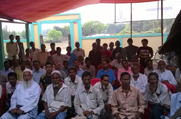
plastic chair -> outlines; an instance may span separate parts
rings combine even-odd
[[[91,84],[92,86],[96,84],[96,83],[101,81],[101,79],[99,78],[94,78],[92,79],[91,80]]]

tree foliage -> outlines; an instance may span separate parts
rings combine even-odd
[[[109,26],[102,23],[99,21],[89,21],[85,23],[84,22],[82,29],[83,36],[86,36],[98,34],[105,33],[108,27]]]
[[[70,26],[67,25],[62,28],[58,26],[54,26],[54,29],[58,31],[61,31],[63,36],[64,37],[68,37],[68,34],[70,34]]]
[[[58,31],[54,29],[52,31],[51,29],[48,33],[48,39],[53,41],[57,41],[61,39],[60,38],[62,37],[62,32],[60,31]]]

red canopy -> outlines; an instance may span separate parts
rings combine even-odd
[[[92,4],[103,3],[132,3],[143,2],[158,1],[156,0],[0,0],[0,18],[13,19],[17,19],[29,22],[34,22],[41,19],[48,17],[52,15],[60,13],[86,5]]]

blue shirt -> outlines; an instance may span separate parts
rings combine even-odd
[[[7,75],[11,72],[15,72],[12,70],[8,69],[7,71],[4,69],[3,68],[0,72],[1,74],[7,77],[9,76]]]
[[[81,77],[82,79],[82,75],[84,72],[85,71],[80,68],[78,72],[77,71],[77,76]]]
[[[38,72],[35,70],[33,70],[33,80],[39,84],[41,76],[45,74],[47,72],[45,70],[40,68]]]
[[[69,66],[73,67],[71,66],[73,66],[73,61],[77,58],[75,54],[73,53],[71,53],[70,56],[69,62]]]
[[[181,107],[181,92],[177,92],[179,93],[172,94],[171,99],[171,105],[170,116],[173,116],[177,110]],[[177,119],[179,119],[178,117]],[[180,119],[181,119],[181,118],[180,117]]]
[[[98,71],[97,76],[97,78],[102,78],[100,77],[104,74],[107,74],[109,77],[109,83],[113,83],[111,82],[117,79],[116,78],[113,70],[112,70],[108,68],[107,72],[106,72],[102,69]]]

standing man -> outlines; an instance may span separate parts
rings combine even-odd
[[[51,49],[50,54],[52,56],[58,52],[55,50],[55,43],[51,43],[50,45]]]
[[[20,36],[17,35],[16,38],[19,48],[19,60],[22,61],[24,56],[24,47],[22,42],[20,42]]]
[[[149,58],[151,59],[153,56],[153,49],[152,48],[147,46],[148,44],[148,40],[146,39],[144,39],[141,41],[143,46],[138,48],[137,53],[137,55],[140,59],[140,63],[145,69],[146,67],[145,60]]]
[[[144,114],[145,102],[144,98],[143,96],[139,90],[131,86],[130,85],[130,74],[126,72],[123,72],[120,77],[121,77],[122,86],[120,87],[116,90],[113,93],[111,104],[112,108],[112,113],[116,119],[143,119],[140,117]],[[154,119],[156,118],[152,118],[150,119]]]
[[[67,54],[66,55],[70,57],[69,62],[69,66],[73,66],[73,61],[78,58],[76,56],[73,52],[71,53],[72,48],[70,47],[72,46],[69,46],[65,49],[67,50]]]
[[[79,86],[82,86],[82,79],[78,76],[76,74],[76,69],[72,67],[73,68],[69,68],[68,71],[69,76],[66,78],[65,78],[64,82],[71,90],[71,94],[74,100],[75,93]]]
[[[10,61],[5,61],[4,64],[4,69],[0,70],[0,74],[1,74],[7,77],[10,72],[14,72],[10,69],[9,62]]]
[[[104,107],[102,111],[101,110],[100,118],[103,119],[113,119],[111,112],[111,101],[113,93],[113,89],[111,84],[109,82],[109,76],[107,74],[103,74],[101,77],[101,81],[96,83],[94,86],[95,88],[99,90],[102,95],[104,104]]]
[[[110,60],[111,54],[111,52],[106,48],[108,47],[107,43],[104,43],[103,46],[103,50],[101,51],[103,56],[104,57],[105,57]]]
[[[51,78],[52,82],[46,89],[42,99],[44,101],[44,105],[45,111],[41,112],[36,118],[37,119],[65,119],[67,115],[66,111],[70,106],[71,108],[71,94],[68,87],[63,83],[61,81],[61,76],[59,71],[55,70],[51,73]]]
[[[109,69],[108,66],[108,60],[107,59],[103,59],[102,62],[102,66],[103,68],[102,69],[98,71],[97,76],[97,78],[102,78],[100,77],[104,74],[107,74],[109,77],[109,83],[111,83],[112,87],[114,85],[116,78],[113,70]]]
[[[37,60],[41,61],[40,62],[40,66],[43,67],[44,67],[45,64],[47,60],[47,57],[50,56],[50,53],[46,51],[46,47],[45,44],[41,44],[41,52],[38,52],[37,55]]]
[[[109,44],[109,49],[108,50],[112,53],[114,49],[114,44],[115,43],[111,42]]]
[[[76,72],[77,76],[82,77],[82,75],[84,71],[85,70],[83,70],[78,66],[80,66],[79,63],[78,59],[76,59],[73,61],[74,67],[76,70]]]
[[[146,87],[145,96],[146,94],[146,100],[150,103],[152,104],[151,117],[151,119],[160,119],[160,116],[167,112],[168,114],[170,107],[170,100],[167,87],[164,84],[160,83],[158,78],[159,78],[157,73],[153,72],[151,72],[150,74],[149,72],[148,79],[148,83]]]
[[[92,44],[92,49],[89,53],[89,56],[91,60],[91,65],[93,65],[94,66],[96,70],[98,69],[98,66],[101,62],[101,58],[102,54],[100,50],[97,49],[97,44],[95,43]],[[97,71],[96,71],[96,72],[97,72]]]
[[[85,65],[81,68],[85,71],[87,71],[91,73],[91,78],[95,78],[95,68],[92,64],[91,66],[91,59],[88,57],[86,57],[85,61]]]
[[[34,66],[33,73],[33,80],[39,84],[40,82],[40,80],[41,76],[45,74],[47,72],[45,70],[40,67],[40,62],[38,60],[34,60],[33,63],[33,68]]]
[[[125,47],[126,51],[127,59],[130,63],[132,59],[132,56],[136,55],[138,47],[133,45],[133,41],[132,38],[129,38],[127,41],[128,45],[129,46]]]
[[[18,57],[20,51],[19,48],[18,43],[17,43],[13,41],[14,39],[14,35],[11,35],[9,36],[10,42],[6,43],[6,48],[8,55],[8,59],[11,67],[13,64],[12,63],[13,59],[19,59],[19,55]]]
[[[100,94],[99,90],[98,90],[91,85],[91,76],[90,72],[85,71],[82,75],[82,78],[83,84],[76,92],[75,98],[74,100],[74,104],[77,115],[75,118],[71,118],[74,119],[86,119],[91,116],[92,118],[90,119],[98,119],[98,117],[100,114],[100,113],[104,106],[103,100],[101,95]]]
[[[101,44],[101,39],[96,39],[97,49],[101,51],[103,50],[103,47],[99,44]]]
[[[2,115],[1,119],[31,119],[36,117],[37,116],[37,112],[38,108],[37,106],[39,99],[41,91],[40,87],[37,83],[33,81],[32,71],[28,69],[25,69],[23,73],[23,82],[20,83],[16,88],[16,89],[13,94],[11,98],[11,104],[9,110],[9,111]]]
[[[85,57],[85,51],[84,50],[80,48],[80,46],[79,42],[76,42],[75,45],[76,49],[73,50],[73,52],[76,56],[77,58],[81,55],[83,57]]]
[[[68,60],[71,58],[67,55],[65,55],[61,54],[61,49],[62,48],[58,47],[55,49],[57,50],[57,54],[55,54],[51,57],[53,57],[53,63],[59,62],[61,65],[62,66],[63,65],[63,61],[66,60],[70,61]]]
[[[116,48],[113,50],[112,54],[111,58],[112,56],[112,60],[115,59],[116,56],[114,56],[118,53],[120,53],[122,57],[122,59],[126,59],[126,50],[123,48],[119,46],[121,45],[119,41],[116,41],[115,44]]]
[[[41,52],[41,50],[37,48],[35,48],[35,43],[34,42],[30,42],[31,49],[30,50],[30,54],[33,58],[33,60],[37,60],[37,53],[40,52]]]

